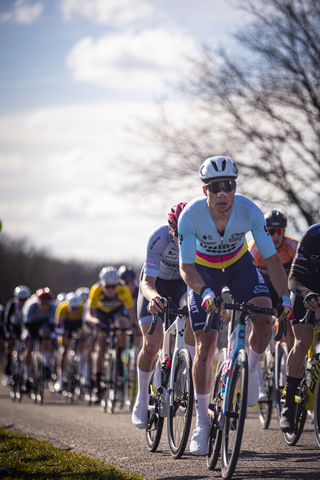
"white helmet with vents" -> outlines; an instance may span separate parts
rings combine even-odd
[[[200,169],[199,174],[200,178],[204,183],[208,183],[209,181],[221,178],[225,178],[236,179],[238,175],[238,170],[236,166],[233,161],[229,158],[224,156],[214,156],[206,159],[203,163]]]
[[[104,284],[109,285],[114,285],[119,283],[120,277],[118,271],[115,267],[111,266],[107,266],[102,269],[99,274],[99,278]]]
[[[71,292],[66,295],[66,300],[71,308],[79,308],[81,305],[81,299],[75,292]]]

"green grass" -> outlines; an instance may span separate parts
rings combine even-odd
[[[31,480],[44,479],[49,480],[53,479],[74,480],[79,479],[96,480],[100,479],[113,480],[142,480],[143,476],[124,472],[112,466],[108,466],[103,462],[81,454],[72,453],[55,447],[50,442],[43,442],[29,436],[17,434],[5,429],[0,428],[0,467],[7,469],[7,473],[0,474],[0,478],[15,480]]]

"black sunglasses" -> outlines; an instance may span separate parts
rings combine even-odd
[[[235,189],[236,184],[235,180],[223,180],[225,181],[212,182],[204,186],[210,192],[216,194],[223,190],[227,193],[228,193]]]

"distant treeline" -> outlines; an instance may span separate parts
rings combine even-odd
[[[70,260],[62,260],[54,257],[44,249],[38,250],[31,246],[26,239],[15,239],[1,232],[0,237],[0,304],[5,305],[8,300],[13,297],[13,292],[15,287],[22,284],[28,285],[33,294],[38,288],[47,287],[51,288],[55,296],[62,292],[68,292],[73,291],[81,286],[86,286],[90,288],[98,279],[98,275],[101,269],[107,265],[113,265],[118,268],[121,264],[113,264],[112,261],[103,263],[93,263],[84,261]]]

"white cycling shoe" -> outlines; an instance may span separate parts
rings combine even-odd
[[[144,429],[147,428],[148,420],[148,408],[149,400],[143,401],[137,399],[133,409],[132,416],[132,422],[136,427],[140,429]]]
[[[248,386],[247,405],[248,407],[252,407],[256,405],[258,403],[259,397],[259,375],[257,370],[256,368],[253,372],[249,372],[248,379]]]
[[[192,455],[196,455],[201,456],[206,455],[208,451],[208,442],[210,431],[211,426],[209,425],[198,425],[193,432],[190,444],[190,451]]]

